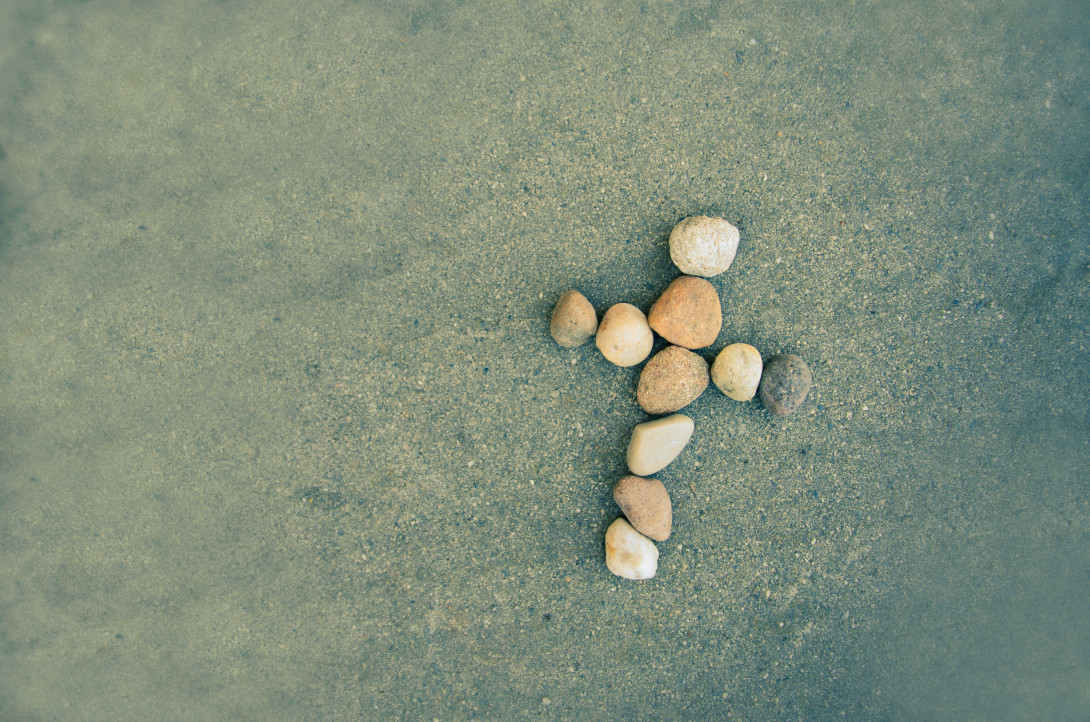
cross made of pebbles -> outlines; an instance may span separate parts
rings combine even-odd
[[[726,271],[735,259],[740,239],[738,228],[722,218],[695,216],[681,220],[669,235],[671,261],[684,274],[672,281],[646,314],[631,303],[619,303],[606,310],[600,321],[592,304],[577,290],[564,291],[556,303],[550,322],[551,335],[561,347],[576,348],[594,336],[596,345],[605,358],[619,367],[632,367],[646,361],[637,384],[637,402],[649,414],[666,416],[635,425],[627,451],[629,474],[616,483],[612,494],[622,514],[609,527],[605,536],[605,561],[610,573],[635,581],[656,576],[659,552],[654,542],[668,540],[673,522],[669,492],[661,481],[650,477],[677,459],[695,432],[694,420],[678,411],[697,399],[711,382],[728,398],[745,403],[758,395],[764,407],[776,417],[791,414],[803,404],[812,384],[811,372],[801,357],[791,354],[778,355],[764,362],[757,348],[738,342],[721,349],[710,366],[697,351],[713,344],[722,328],[722,305],[714,286],[707,279]],[[648,360],[656,334],[671,344]]]

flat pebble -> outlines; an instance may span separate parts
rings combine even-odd
[[[763,366],[760,353],[753,346],[743,343],[735,343],[724,348],[717,356],[711,367],[711,380],[726,396],[738,401],[748,401],[754,397],[761,379]]]
[[[570,290],[563,293],[558,300],[551,317],[550,332],[557,343],[566,348],[573,348],[583,344],[596,332],[598,325],[597,315],[592,305],[581,293],[575,290]]]
[[[654,337],[645,315],[636,307],[627,303],[620,303],[608,308],[599,325],[596,337],[596,345],[606,359],[619,366],[624,367],[635,365],[646,359],[652,348]]]
[[[793,354],[784,354],[772,358],[765,366],[759,389],[760,399],[764,406],[776,416],[785,416],[795,411],[804,401],[811,387],[812,379],[810,370],[801,357]]]
[[[664,468],[678,456],[688,443],[694,431],[694,421],[684,414],[674,414],[656,420],[639,424],[634,428],[627,453],[627,462],[631,473],[640,476],[648,476]]]
[[[649,360],[641,372],[637,389],[637,401],[644,410],[651,414],[667,414],[680,410],[700,396],[709,383],[708,363],[698,354],[678,346],[669,346],[658,353]]]
[[[623,517],[619,517],[609,527],[605,536],[605,552],[607,569],[615,575],[628,579],[639,580],[653,578],[657,570],[659,552],[651,540],[637,531]]]
[[[672,524],[672,511],[670,497],[664,485],[657,479],[629,475],[622,478],[613,488],[613,497],[630,524],[639,532],[656,541],[664,541],[669,538]]]
[[[690,349],[702,348],[714,343],[722,326],[722,312],[720,300],[714,286],[705,279],[692,276],[681,276],[673,281],[654,304],[648,315],[649,326],[670,343]]]
[[[735,257],[740,239],[740,234],[737,228],[724,219],[704,216],[694,216],[683,220],[676,225],[671,233],[669,241],[671,258],[682,273],[707,277],[714,276],[728,269]]]

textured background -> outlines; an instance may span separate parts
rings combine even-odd
[[[63,2],[0,1],[0,647],[0,715],[4,720],[611,718],[1083,719],[1090,706],[1090,526],[1088,522],[1090,222],[1090,11],[1084,2],[519,3]],[[602,560],[602,533],[617,513],[610,496],[632,425],[647,419],[634,402],[637,370],[612,367],[592,346],[562,350],[548,337],[547,318],[559,293],[575,286],[601,310],[622,300],[647,308],[674,276],[665,241],[675,221],[696,213],[728,217],[743,233],[734,267],[713,281],[724,303],[724,330],[706,356],[735,341],[806,358],[816,381],[806,405],[784,421],[708,390],[689,410],[698,430],[684,455],[659,475],[673,495],[675,525],[654,580],[634,584],[609,575]]]

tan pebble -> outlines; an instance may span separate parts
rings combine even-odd
[[[631,473],[640,476],[647,476],[664,468],[678,456],[690,440],[694,429],[693,419],[683,414],[675,414],[652,421],[639,424],[634,428],[627,452],[627,462]]]
[[[762,374],[762,361],[760,353],[754,347],[744,343],[735,343],[724,348],[717,356],[711,367],[711,379],[718,389],[730,398],[740,401],[747,401],[752,399],[756,393]]]
[[[670,236],[669,242],[671,258],[682,273],[707,277],[714,276],[728,269],[735,257],[739,243],[740,235],[737,228],[724,219],[704,216],[694,216],[683,220],[676,225]]]
[[[639,580],[653,578],[656,572],[659,553],[653,542],[634,528],[621,516],[611,524],[605,535],[605,553],[607,569],[615,575],[632,580]]]
[[[598,326],[597,315],[592,305],[582,294],[574,290],[570,290],[563,293],[558,300],[551,317],[550,330],[552,336],[562,347],[571,348],[584,344],[596,331]]]
[[[672,524],[672,511],[670,497],[665,487],[660,480],[629,475],[617,482],[613,489],[613,497],[630,524],[639,532],[656,541],[664,541],[669,538]]]
[[[677,346],[669,346],[651,358],[641,372],[637,390],[637,401],[644,410],[652,414],[674,413],[698,398],[707,386],[709,381],[708,365],[702,357],[687,349]]]
[[[705,279],[692,276],[681,276],[673,281],[654,304],[648,315],[648,321],[651,328],[670,343],[690,349],[702,348],[714,343],[722,326],[722,312],[720,300],[714,286]]]
[[[629,303],[619,303],[609,308],[603,316],[597,331],[596,344],[606,359],[619,366],[626,367],[637,364],[647,358],[653,345],[653,334],[642,311]]]

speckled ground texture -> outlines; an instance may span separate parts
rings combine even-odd
[[[0,0],[0,718],[5,720],[710,719],[1084,720],[1090,705],[1090,464],[1090,250],[1090,10],[1084,2],[370,2],[49,2]],[[802,409],[783,420],[709,390],[689,408],[697,430],[685,453],[659,476],[673,495],[674,527],[655,579],[634,584],[608,574],[602,534],[618,513],[610,497],[632,426],[647,419],[634,400],[639,368],[612,367],[592,345],[563,350],[547,334],[552,303],[567,288],[579,288],[600,311],[621,300],[646,308],[675,276],[665,241],[675,222],[694,213],[726,217],[742,230],[735,265],[713,281],[724,303],[724,329],[705,357],[734,341],[807,359],[815,385]]]

